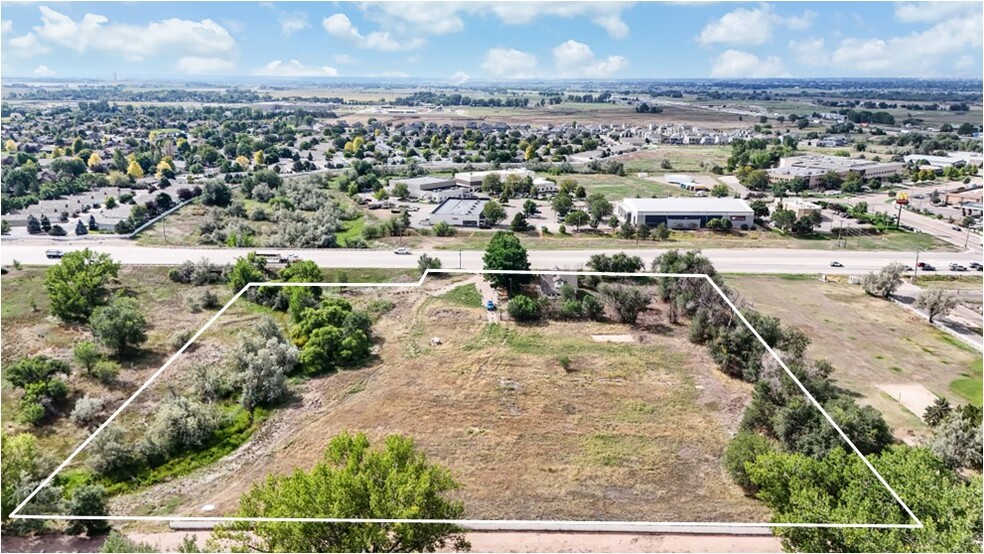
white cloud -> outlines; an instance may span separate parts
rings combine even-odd
[[[356,63],[356,60],[352,56],[347,54],[342,53],[332,55],[332,59],[335,63],[348,65]]]
[[[951,63],[960,55],[970,50],[980,51],[982,44],[982,23],[979,18],[961,17],[940,22],[923,31],[887,39],[869,38],[848,38],[843,40],[833,53],[831,63],[835,66],[856,73],[883,76],[912,76],[945,74],[941,69],[944,64]]]
[[[956,16],[975,15],[980,18],[981,2],[934,1],[932,2],[908,2],[895,4],[895,17],[904,22],[914,23],[923,22],[936,22]]]
[[[0,32],[5,33],[10,33],[13,29],[13,22],[10,20],[3,20],[0,23]]]
[[[410,50],[424,46],[425,42],[422,38],[413,37],[403,41],[398,40],[389,31],[375,31],[363,36],[358,29],[345,14],[337,13],[323,19],[322,24],[326,32],[357,47],[386,51]]]
[[[606,30],[611,37],[618,39],[626,38],[629,34],[629,26],[621,19],[620,15],[612,14],[613,15],[608,15],[596,17],[592,21]]]
[[[828,64],[830,60],[830,56],[826,51],[824,38],[809,38],[799,41],[789,41],[789,48],[798,63],[806,65],[816,66],[820,66]]]
[[[571,40],[569,40],[555,47],[552,51],[557,69],[561,77],[584,77],[595,78],[608,77],[628,67],[628,60],[622,56],[613,55],[601,60],[596,59],[590,47],[586,44]]]
[[[794,30],[804,30],[810,27],[815,16],[815,12],[807,11],[799,16],[784,17],[775,13],[770,5],[764,3],[758,8],[738,8],[705,26],[696,38],[697,42],[703,45],[716,44],[727,44],[758,45],[766,43],[771,37],[773,30],[776,26],[784,26]]]
[[[775,77],[784,75],[782,60],[774,55],[763,59],[749,52],[729,49],[719,55],[713,62],[710,76],[717,78],[752,78]]]
[[[174,18],[157,21],[142,25],[112,23],[104,16],[86,13],[79,22],[46,6],[40,6],[42,25],[34,27],[34,31],[43,42],[59,45],[80,52],[90,49],[121,56],[128,61],[137,62],[163,54],[183,56],[219,58],[227,59],[235,52],[236,42],[226,29],[211,19],[196,21]]]
[[[11,38],[8,42],[9,47],[14,49],[15,54],[22,57],[28,57],[48,53],[51,49],[47,46],[41,43],[33,32],[29,32],[19,37]]]
[[[279,60],[275,60],[253,72],[254,75],[265,76],[292,77],[333,77],[338,75],[338,71],[334,68],[329,66],[313,67],[304,65],[297,60],[292,59],[286,62]]]
[[[40,76],[49,76],[54,75],[54,71],[53,71],[44,65],[39,65],[33,70],[33,74]]]
[[[456,71],[450,78],[451,83],[455,85],[462,85],[470,79],[470,76],[466,73],[462,71]]]
[[[234,64],[230,61],[222,58],[212,57],[185,56],[179,59],[174,65],[174,69],[181,73],[200,75],[201,74],[209,74],[226,73],[234,69]]]
[[[515,49],[493,48],[488,50],[481,67],[492,77],[509,78],[533,78],[538,62],[534,55]]]
[[[284,36],[289,36],[296,32],[300,31],[309,27],[308,17],[306,13],[302,12],[278,12],[278,23],[280,24],[282,32]]]
[[[623,38],[628,35],[628,27],[622,19],[620,14],[634,2],[585,1],[580,2],[534,1],[516,2],[472,1],[446,2],[381,2],[363,5],[368,16],[385,28],[405,34],[433,34],[437,35],[461,32],[466,28],[461,14],[467,14],[485,17],[493,17],[506,24],[515,25],[529,24],[537,18],[549,16],[568,18],[585,17],[603,28],[614,38]]]

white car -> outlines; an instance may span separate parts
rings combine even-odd
[[[406,247],[398,247],[394,252],[399,255],[408,255],[412,253],[410,249]]]

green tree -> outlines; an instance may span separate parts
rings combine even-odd
[[[731,190],[726,184],[722,183],[716,183],[712,188],[710,193],[712,197],[717,197],[721,198],[731,196]]]
[[[206,183],[202,193],[202,203],[207,206],[213,206],[226,207],[231,203],[232,197],[232,191],[228,185],[220,181],[213,180]]]
[[[915,304],[916,307],[926,311],[930,323],[932,323],[936,317],[949,314],[957,304],[955,296],[950,292],[944,289],[926,289],[921,292]]]
[[[893,294],[902,283],[902,276],[906,267],[902,264],[893,262],[883,267],[877,274],[870,272],[862,278],[861,284],[864,290],[869,294],[873,296],[879,296],[883,298],[887,298]]]
[[[898,445],[868,459],[925,525],[923,529],[884,529],[874,532],[845,528],[817,527],[813,526],[786,528],[777,531],[786,551],[821,552],[978,552],[981,543],[982,497],[981,475],[976,475],[965,482],[928,449]],[[912,520],[857,456],[836,447],[820,460],[805,455],[774,452],[762,455],[747,465],[750,479],[759,489],[756,495],[772,509],[772,521],[778,523],[845,523],[912,524]]]
[[[89,341],[81,341],[74,346],[73,351],[73,359],[85,370],[86,374],[90,374],[96,363],[103,358],[97,346],[93,343]]]
[[[257,407],[273,404],[282,398],[287,391],[286,376],[293,371],[297,364],[299,355],[296,347],[288,342],[276,321],[269,317],[264,317],[257,326],[257,333],[245,335],[241,341],[233,356],[233,367],[237,374],[241,388],[240,405],[249,412],[251,420]]]
[[[9,515],[16,506],[26,498],[54,468],[54,464],[45,451],[38,447],[37,437],[29,433],[10,435],[4,431],[0,431],[0,457],[3,462],[0,466],[0,489],[2,489],[2,517],[4,534],[23,534],[42,529],[45,525],[44,520],[10,520]],[[59,513],[61,492],[58,487],[50,485],[41,490],[23,509],[23,513]]]
[[[517,321],[531,321],[539,319],[540,315],[540,305],[536,300],[524,295],[517,295],[508,302],[507,310],[510,316]]]
[[[570,195],[560,191],[551,201],[551,206],[560,217],[566,216],[571,210],[573,206],[573,200]]]
[[[465,513],[461,502],[447,499],[445,495],[460,488],[447,469],[429,463],[411,439],[395,435],[387,437],[382,448],[373,449],[364,434],[350,435],[346,433],[331,439],[322,460],[309,471],[298,470],[289,475],[272,475],[240,498],[239,517],[286,517],[404,519],[461,519]],[[461,529],[449,524],[421,524],[387,523],[368,525],[359,524],[262,522],[230,524],[216,529],[214,539],[231,541],[245,551],[280,552],[431,552],[441,549],[465,550],[469,548]]]
[[[394,185],[392,190],[392,194],[401,200],[405,200],[410,197],[410,193],[408,187],[405,182],[399,182]]]
[[[494,200],[489,200],[484,206],[481,213],[481,216],[489,225],[494,226],[498,223],[506,218],[506,212],[500,203]]]
[[[742,487],[748,494],[754,494],[756,488],[749,477],[747,471],[747,464],[755,462],[757,457],[777,450],[771,441],[758,433],[744,431],[739,433],[730,440],[727,447],[724,460],[725,466],[735,483]]]
[[[115,351],[117,357],[122,357],[129,351],[147,340],[146,332],[147,324],[137,301],[127,297],[118,297],[109,305],[96,309],[91,316],[89,323],[96,338],[101,344]]]
[[[929,427],[935,427],[944,421],[952,412],[952,408],[948,400],[942,397],[937,397],[933,404],[926,408],[923,419]]]
[[[96,516],[109,514],[106,499],[106,490],[100,485],[83,484],[73,488],[66,506],[67,515],[76,516]],[[107,533],[110,529],[109,523],[105,520],[80,519],[78,520],[71,520],[66,530],[69,534],[78,535],[84,533],[90,537]]]
[[[436,257],[432,257],[426,254],[422,254],[418,260],[418,269],[422,275],[429,269],[441,269],[442,265],[441,260]]]
[[[654,231],[654,235],[660,242],[668,240],[671,235],[671,231],[665,223],[661,223],[656,226]]]
[[[498,231],[489,242],[483,257],[484,270],[528,271],[530,267],[527,251],[522,245],[520,241],[514,234],[504,231]],[[512,294],[518,287],[532,281],[533,276],[527,273],[522,274],[487,274],[486,279],[496,286],[505,288]]]
[[[517,212],[514,217],[510,225],[510,229],[514,232],[522,232],[526,231],[530,227],[523,212]]]
[[[60,262],[47,270],[44,283],[50,299],[52,312],[62,320],[73,322],[84,321],[89,317],[94,309],[104,303],[108,294],[107,285],[109,281],[117,276],[120,266],[112,260],[108,254],[97,253],[87,248],[83,250],[66,253]]]
[[[228,278],[231,289],[235,292],[242,290],[248,284],[252,282],[261,282],[266,280],[265,268],[266,266],[266,260],[260,257],[254,252],[250,252],[247,256],[238,258],[229,271]]]
[[[591,222],[591,216],[586,212],[582,210],[574,210],[569,212],[564,219],[565,224],[574,226],[577,232],[579,231],[581,226],[586,225]]]

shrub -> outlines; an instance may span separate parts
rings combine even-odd
[[[593,295],[586,295],[581,302],[581,308],[583,313],[586,318],[597,321],[601,319],[604,311],[603,306]]]
[[[572,361],[569,356],[563,355],[558,360],[561,366],[566,372],[570,372],[572,369]]]
[[[441,237],[448,237],[453,236],[457,234],[457,229],[453,226],[444,221],[441,221],[433,225],[433,230],[436,236]]]
[[[126,297],[118,297],[110,305],[96,309],[93,313],[89,322],[93,332],[99,342],[116,352],[117,356],[123,357],[128,351],[148,340],[145,331],[147,323],[136,300]]]
[[[68,514],[72,516],[93,516],[104,515],[108,513],[106,502],[106,491],[102,486],[85,484],[74,488],[68,501],[66,507]],[[110,527],[106,520],[88,519],[71,520],[66,530],[70,534],[76,535],[84,533],[89,537],[108,532]]]
[[[116,362],[111,360],[101,360],[95,364],[91,374],[100,382],[108,385],[115,382],[121,369],[120,365]]]
[[[122,474],[127,472],[142,463],[142,458],[133,441],[127,438],[122,430],[115,423],[108,426],[98,433],[88,447],[87,465],[95,472],[103,475]]]
[[[87,395],[77,400],[70,416],[71,421],[75,424],[81,427],[89,427],[103,416],[106,405],[106,399],[102,397],[92,397]]]
[[[219,300],[217,295],[210,290],[206,289],[187,298],[187,303],[192,312],[198,312],[204,309],[213,309],[219,305]]]
[[[170,340],[170,345],[172,350],[176,351],[183,347],[191,338],[195,332],[193,329],[187,329],[172,336]]]
[[[198,401],[179,396],[175,396],[167,400],[158,410],[149,427],[148,435],[152,443],[160,452],[168,454],[199,447],[206,442],[218,425],[218,419],[212,408]]]
[[[775,449],[768,439],[756,433],[744,431],[737,434],[728,444],[725,454],[725,465],[734,482],[743,488],[747,494],[751,495],[755,493],[757,489],[748,475],[745,464],[755,461],[758,456],[775,451]]]
[[[540,318],[540,304],[536,301],[525,295],[517,295],[509,301],[507,311],[512,318],[518,321],[532,321]]]

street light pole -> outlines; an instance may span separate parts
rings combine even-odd
[[[917,246],[916,251],[915,264],[913,268],[913,272],[911,282],[913,284],[915,284],[917,272],[918,272],[919,256],[920,250]]]

